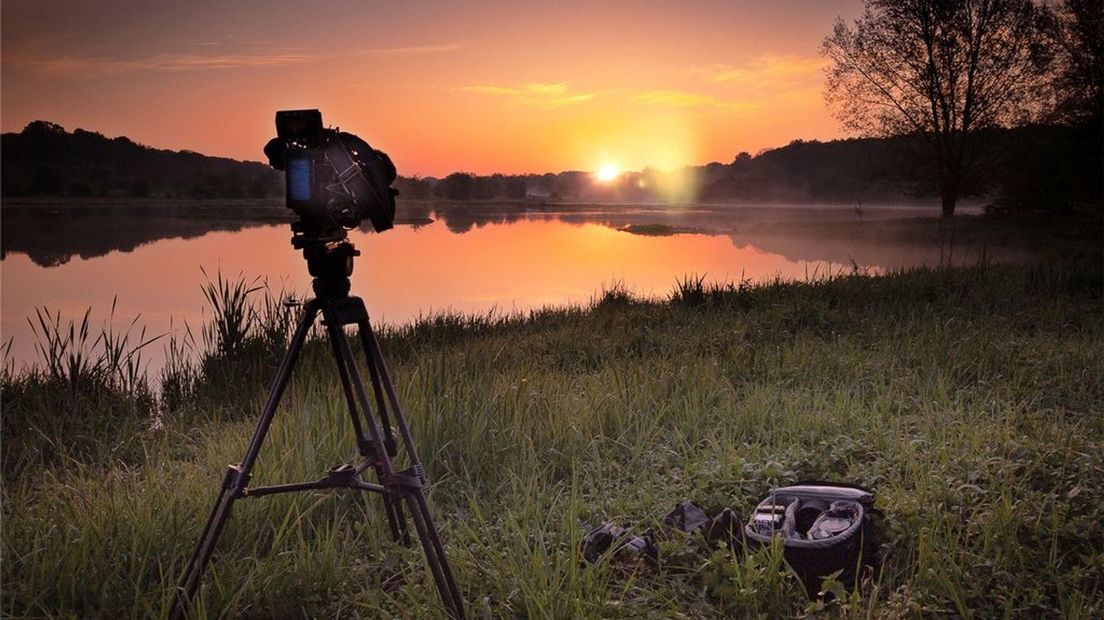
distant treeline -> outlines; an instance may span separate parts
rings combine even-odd
[[[682,202],[843,203],[847,204],[931,202],[939,192],[918,139],[908,136],[887,138],[844,139],[825,142],[796,140],[784,147],[765,150],[756,155],[741,152],[728,163],[713,163],[671,171],[649,170],[622,173],[615,181],[600,182],[590,173],[575,171],[543,174],[482,176],[460,172],[442,178],[401,178],[398,184],[402,197],[471,200],[538,198],[554,200],[645,201]],[[981,154],[963,193],[997,210],[1071,211],[1079,208],[1100,209],[1102,180],[1101,139],[1091,128],[1060,125],[1043,125],[987,130],[987,153]]]
[[[848,202],[857,200],[909,201],[914,193],[903,157],[899,152],[905,141],[871,139],[822,142],[797,140],[785,147],[764,151],[756,156],[741,152],[728,164],[713,163],[670,171],[647,168],[641,171],[625,172],[612,181],[600,181],[590,172],[574,171],[540,174],[483,176],[459,171],[440,179],[429,177],[400,178],[396,184],[402,197],[444,199],[453,201],[536,198],[554,200],[583,200],[687,202],[693,201],[818,202]]]
[[[3,196],[39,196],[108,197],[115,196],[193,198],[260,198],[283,195],[282,175],[264,164],[203,155],[195,152],[154,149],[134,142],[126,137],[108,138],[99,133],[78,129],[70,133],[59,125],[45,121],[33,121],[21,133],[3,133],[0,182]]]
[[[459,201],[516,200],[710,202],[891,203],[927,201],[938,193],[915,138],[899,137],[834,140],[827,142],[795,140],[786,146],[753,154],[739,153],[728,163],[713,163],[671,171],[649,170],[622,173],[616,180],[600,182],[590,173],[577,171],[521,175],[454,173],[442,178],[400,177],[396,183],[402,198]],[[112,138],[79,129],[70,134],[54,123],[34,121],[21,132],[2,135],[2,190],[4,196],[117,196],[201,198],[257,198],[282,196],[282,175],[263,164],[148,148],[123,137]],[[975,167],[964,193],[997,209],[1063,211],[1100,208],[1103,166],[1100,133],[1092,128],[1061,125],[1041,125],[1005,129],[988,129],[987,152],[975,159],[986,163]]]
[[[765,151],[753,157],[743,152],[727,165],[711,164],[693,170],[700,178],[701,200],[758,200],[765,201],[854,203],[931,201],[939,195],[937,176],[919,136],[901,136],[886,138],[845,139],[826,142],[796,140],[784,147]],[[961,193],[995,210],[1030,210],[1060,212],[1101,208],[1104,162],[1101,134],[1096,126],[1056,124],[984,129],[983,152],[975,153]]]

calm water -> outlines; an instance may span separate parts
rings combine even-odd
[[[351,231],[350,237],[362,252],[352,278],[354,291],[364,298],[376,322],[401,323],[434,311],[521,311],[543,306],[586,302],[604,287],[618,281],[640,295],[663,296],[683,274],[705,274],[710,281],[760,280],[777,277],[801,279],[860,266],[874,272],[902,266],[947,262],[949,249],[940,246],[932,209],[866,208],[861,219],[853,209],[817,207],[715,207],[709,208],[605,207],[516,208],[479,205],[437,210],[429,206],[386,234]],[[271,287],[304,294],[310,290],[304,262],[290,245],[287,224],[198,220],[194,218],[121,216],[108,213],[78,217],[63,215],[4,216],[5,255],[2,263],[2,338],[12,340],[11,357],[19,364],[36,359],[28,317],[43,305],[67,318],[80,318],[88,307],[97,326],[107,320],[116,296],[115,323],[122,328],[137,316],[150,335],[181,329],[185,321],[197,329],[206,315],[200,287],[207,273],[265,279]],[[954,263],[976,262],[982,254],[998,260],[1018,260],[1026,255],[1016,248],[984,246],[976,241],[954,246]],[[159,343],[147,352],[151,372],[159,368],[163,355]]]

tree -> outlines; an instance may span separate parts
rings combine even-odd
[[[451,200],[468,200],[472,199],[475,188],[475,175],[468,173],[455,172],[449,175],[444,179],[440,181],[436,188],[438,196]]]
[[[52,195],[61,194],[64,181],[61,174],[56,167],[46,164],[38,167],[34,169],[31,179],[29,193],[33,195]]]
[[[823,54],[832,61],[827,71],[826,100],[845,128],[866,134],[911,135],[921,137],[941,196],[943,217],[952,217],[969,172],[978,154],[978,129],[1015,124],[1038,115],[1042,110],[1043,74],[1047,61],[1042,24],[1048,11],[1029,0],[866,0],[864,15],[850,27],[841,18],[823,44]]]
[[[150,182],[147,178],[141,177],[132,180],[128,189],[129,196],[145,198],[149,197],[152,191],[152,187]]]
[[[65,128],[58,124],[41,120],[31,121],[21,132],[26,135],[65,135]]]
[[[504,197],[509,199],[524,200],[527,195],[527,185],[524,177],[515,175],[507,177],[504,192]]]
[[[1065,0],[1062,9],[1057,12],[1054,35],[1057,45],[1056,67],[1052,73],[1059,118],[1075,124],[1084,124],[1099,133],[1104,113],[1104,0]]]

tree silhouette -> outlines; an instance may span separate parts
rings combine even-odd
[[[1057,44],[1056,70],[1052,72],[1059,118],[1077,124],[1085,124],[1096,131],[1098,137],[1104,114],[1104,0],[1065,0],[1055,22],[1054,38]]]
[[[0,139],[3,152],[0,168],[0,192],[4,197],[26,195],[87,197],[92,195],[145,198],[185,196],[208,198],[276,197],[283,194],[283,176],[266,165],[256,162],[242,162],[184,151],[175,152],[143,146],[126,137],[107,138],[100,133],[77,129],[71,134],[58,124],[40,120],[31,122],[19,133],[4,133]]]
[[[449,175],[437,184],[437,193],[439,197],[445,198],[451,200],[468,200],[472,199],[475,188],[475,178],[473,174],[457,172]]]
[[[978,129],[1019,123],[1039,114],[1047,103],[1038,95],[1044,87],[1043,73],[1048,53],[1042,26],[1049,12],[1028,0],[867,0],[863,16],[849,26],[841,18],[823,44],[823,53],[832,61],[827,73],[826,100],[844,126],[862,133],[893,135],[909,134],[922,137],[941,197],[943,217],[952,217],[971,167],[979,153]]]

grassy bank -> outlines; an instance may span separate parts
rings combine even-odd
[[[612,289],[586,308],[543,311],[524,317],[436,317],[385,334],[383,345],[433,482],[430,495],[470,612],[497,617],[769,617],[825,614],[884,617],[943,615],[1100,617],[1104,612],[1104,321],[1099,260],[1084,264],[910,271],[877,278],[854,276],[813,283],[712,287],[690,278],[665,301],[642,301]],[[3,611],[13,616],[140,617],[163,614],[227,463],[239,461],[285,334],[288,318],[271,305],[250,324],[232,311],[252,297],[228,284],[211,290],[232,324],[191,341],[201,358],[173,357],[156,390],[127,379],[125,360],[87,355],[86,372],[69,365],[3,376]],[[389,544],[376,498],[339,493],[240,501],[201,593],[204,617],[422,617],[442,614],[417,551]],[[848,480],[875,488],[887,519],[882,575],[820,611],[770,548],[747,560],[682,538],[662,542],[659,568],[611,561],[595,566],[582,564],[577,543],[588,528],[610,518],[650,527],[675,503],[690,497],[712,511],[728,505],[745,515],[772,485],[804,478]],[[349,425],[326,348],[309,345],[254,475],[255,482],[312,479],[353,452]]]

